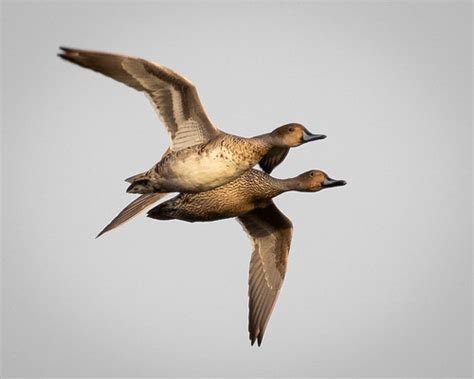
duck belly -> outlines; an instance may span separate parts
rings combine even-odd
[[[166,183],[163,183],[168,189],[183,192],[199,192],[208,190],[227,183],[237,177],[249,168],[248,164],[239,164],[230,159],[226,159],[218,155],[213,155],[209,154],[198,157],[187,157],[176,160],[167,168],[165,178]]]

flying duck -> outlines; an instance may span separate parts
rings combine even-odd
[[[285,276],[293,228],[291,221],[277,208],[272,199],[282,193],[289,191],[316,192],[322,189],[346,185],[345,181],[332,179],[322,171],[312,170],[290,179],[278,179],[258,170],[250,169],[231,182],[208,191],[197,193],[182,193],[169,200],[162,203],[148,211],[147,217],[162,220],[176,219],[191,222],[204,222],[236,217],[253,243],[253,251],[250,263],[249,278],[249,337],[252,345],[257,341],[260,346],[269,319]],[[140,203],[150,205],[155,201],[154,194],[144,194],[126,207],[99,235],[112,228],[129,219],[128,215],[138,213],[137,208]]]
[[[195,86],[188,79],[161,65],[138,58],[120,55],[61,47],[62,52],[58,56],[77,65],[96,71],[144,93],[148,97],[168,132],[171,142],[168,154],[149,170],[126,179],[130,184],[126,192],[142,194],[176,192],[195,192],[206,191],[231,181],[258,163],[267,172],[271,172],[286,156],[289,149],[310,141],[325,139],[325,135],[311,133],[301,124],[293,123],[282,126],[269,133],[250,138],[246,138],[228,134],[215,127],[208,117],[201,103]]]

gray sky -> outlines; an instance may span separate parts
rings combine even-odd
[[[450,2],[282,3],[106,3],[84,2],[71,4],[2,2],[2,33],[3,115],[2,130],[2,214],[3,376],[471,376],[471,177],[471,4]],[[190,78],[197,86],[203,104],[214,123],[224,131],[245,136],[259,135],[287,122],[301,122],[313,132],[327,134],[329,138],[294,149],[273,176],[286,178],[316,167],[348,182],[348,186],[312,194],[288,193],[275,200],[278,206],[293,222],[295,230],[286,280],[261,348],[249,347],[247,328],[247,270],[252,246],[235,220],[201,224],[158,221],[140,217],[97,240],[93,238],[131,198],[122,179],[153,166],[169,143],[165,131],[145,97],[119,83],[56,58],[59,45],[129,54],[159,62]]]

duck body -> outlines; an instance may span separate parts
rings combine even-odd
[[[258,163],[261,159],[272,147],[270,139],[264,136],[251,138],[240,137],[224,133],[208,142],[167,154],[163,159],[146,172],[127,179],[132,184],[127,191],[131,193],[174,192],[184,192],[189,193],[206,191],[230,182]]]
[[[227,184],[208,191],[196,193],[182,193],[169,200],[162,203],[149,211],[148,216],[152,218],[163,220],[177,219],[189,222],[204,222],[236,217],[240,215],[251,211],[257,208],[264,208],[269,204],[272,198],[285,191],[285,181],[271,177],[271,176],[259,170],[252,169],[246,171],[237,178]]]

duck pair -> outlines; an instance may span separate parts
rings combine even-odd
[[[291,221],[277,208],[272,199],[282,193],[288,191],[315,192],[325,188],[346,185],[345,181],[332,179],[322,171],[312,170],[290,179],[278,179],[268,175],[284,160],[290,149],[311,141],[325,139],[325,135],[311,133],[302,125],[293,123],[282,126],[269,133],[249,138],[228,134],[216,128],[209,119],[199,99],[196,88],[189,80],[165,67],[139,58],[62,47],[59,56],[68,61],[103,74],[144,93],[148,97],[166,128],[171,140],[170,146],[160,161],[147,171],[126,179],[130,184],[126,192],[141,194],[100,232],[98,236],[117,227],[161,199],[168,193],[179,192],[177,196],[160,204],[148,211],[148,217],[161,220],[178,219],[191,222],[216,220],[236,217],[253,242],[253,252],[250,263],[249,282],[249,335],[252,345],[257,341],[260,346],[269,319],[285,276],[293,228]],[[263,172],[251,168],[257,164],[262,168]]]

